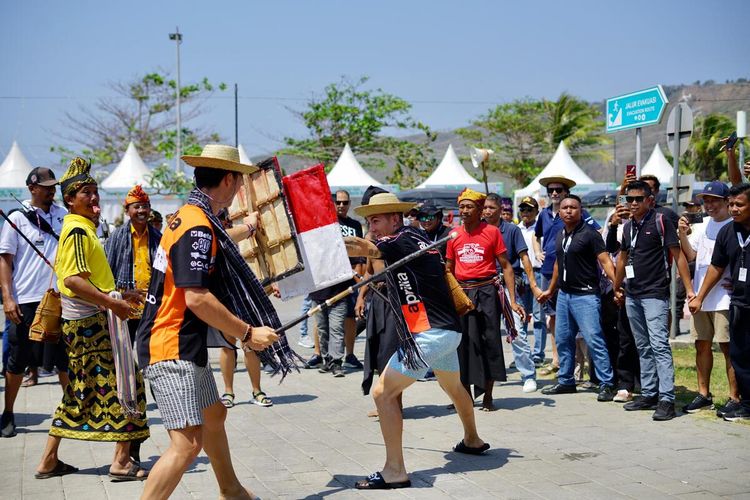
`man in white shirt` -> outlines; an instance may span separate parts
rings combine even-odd
[[[541,284],[542,280],[541,270],[542,262],[536,256],[533,243],[535,236],[536,223],[539,210],[537,200],[530,195],[522,199],[518,206],[520,222],[518,224],[527,247],[528,254],[535,276],[536,283]],[[523,272],[523,279],[526,286],[524,293],[520,295],[519,301],[527,312],[532,311],[534,334],[534,344],[531,349],[532,358],[536,367],[542,366],[545,359],[546,336],[547,338],[546,326],[541,316],[541,305],[535,299],[530,287],[529,277]],[[528,329],[528,322],[524,322],[523,328],[525,334]]]
[[[713,365],[712,343],[717,341],[725,358],[726,370],[729,386],[730,398],[726,406],[718,410],[717,414],[721,417],[728,411],[733,411],[740,407],[740,399],[736,380],[729,356],[729,318],[730,292],[724,286],[716,286],[705,296],[702,309],[692,316],[690,330],[696,349],[696,364],[699,393],[694,400],[682,409],[687,413],[694,413],[706,409],[714,409],[713,400],[710,391],[710,377]],[[695,289],[699,290],[710,265],[717,234],[722,227],[732,221],[728,208],[729,188],[721,181],[712,181],[700,195],[704,202],[704,208],[710,218],[701,228],[694,228],[693,234],[687,235],[691,228],[685,215],[680,218],[678,227],[682,249],[689,262],[695,261]],[[725,269],[722,281],[730,280],[729,269]]]
[[[3,309],[11,324],[9,332],[10,354],[6,371],[5,406],[0,422],[0,437],[12,437],[16,435],[13,408],[26,368],[41,362],[34,354],[34,342],[29,339],[29,331],[38,305],[47,289],[55,284],[53,271],[30,245],[29,241],[53,263],[56,254],[63,218],[67,211],[53,203],[57,182],[52,171],[42,166],[32,170],[27,178],[27,186],[31,194],[31,200],[24,203],[26,209],[15,211],[8,216],[26,238],[25,240],[7,221],[0,229],[0,285],[2,289]],[[64,342],[53,345],[45,345],[44,349],[51,350],[51,364],[58,369],[60,383],[64,389],[68,383],[67,366],[68,362]]]

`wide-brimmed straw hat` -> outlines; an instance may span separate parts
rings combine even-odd
[[[184,162],[190,166],[195,167],[205,167],[239,172],[243,174],[249,174],[258,171],[256,166],[241,163],[238,149],[232,146],[217,144],[207,144],[203,149],[200,156],[186,155],[181,157]]]
[[[365,217],[378,214],[397,213],[404,213],[416,207],[416,203],[410,202],[401,202],[395,194],[386,192],[376,194],[371,197],[368,204],[357,207],[353,210],[360,216]]]
[[[548,184],[553,183],[559,183],[565,185],[569,190],[577,184],[574,180],[567,178],[563,176],[551,176],[549,177],[542,178],[538,181],[543,187],[547,187]]]

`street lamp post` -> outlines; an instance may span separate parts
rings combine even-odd
[[[179,27],[176,27],[176,33],[169,33],[169,39],[176,42],[177,65],[176,88],[176,126],[177,130],[176,137],[176,160],[175,171],[180,173],[181,169],[181,102],[180,63],[180,45],[182,41],[182,35],[179,31]]]

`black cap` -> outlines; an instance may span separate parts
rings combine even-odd
[[[376,194],[387,193],[385,189],[372,185],[367,188],[363,194],[361,201],[361,205],[368,205],[371,198],[373,196]]]
[[[26,185],[28,186],[32,185],[51,186],[57,185],[58,183],[52,170],[45,167],[35,167],[26,178]]]
[[[442,208],[435,205],[434,200],[426,200],[419,208],[419,214],[421,215],[430,216],[435,215],[442,212]]]

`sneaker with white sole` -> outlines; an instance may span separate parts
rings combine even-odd
[[[528,379],[524,382],[522,391],[525,393],[531,393],[537,391],[537,384],[535,380],[533,379]]]
[[[625,389],[621,389],[620,391],[619,389],[613,399],[614,402],[622,403],[626,403],[632,400],[633,396],[631,392]]]
[[[298,340],[297,344],[302,347],[311,349],[314,348],[314,342],[308,337],[310,336],[303,336]]]

